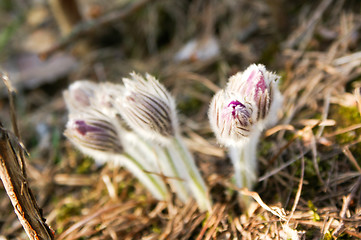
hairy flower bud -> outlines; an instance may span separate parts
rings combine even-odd
[[[102,162],[107,161],[111,154],[121,153],[122,149],[121,141],[118,134],[116,129],[113,124],[108,121],[104,119],[78,115],[76,116],[70,116],[69,120],[66,126],[64,134],[73,144],[85,154],[92,156],[96,160]]]
[[[228,92],[224,90],[221,90],[214,96],[211,102],[209,112],[209,117],[211,126],[219,142],[220,143],[229,146],[237,144],[242,142],[249,136],[254,124],[255,119],[254,108],[251,103],[247,102],[242,96],[233,92]]]
[[[92,99],[94,98],[96,93],[96,89],[98,88],[97,84],[89,81],[83,80],[81,81],[77,81],[70,85],[68,89],[69,90],[64,91],[64,98],[67,106],[70,112],[75,112],[82,111],[86,109],[91,106]]]
[[[227,86],[226,91],[233,91],[238,93],[243,96],[246,101],[252,102],[257,107],[254,109],[256,112],[256,121],[261,122],[266,119],[265,123],[269,121],[268,117],[270,113],[275,114],[277,113],[271,111],[271,109],[276,111],[282,99],[281,95],[278,89],[278,85],[277,81],[280,77],[277,75],[266,70],[265,66],[261,64],[251,64],[244,72],[240,72],[231,77]],[[272,107],[275,103],[277,107]]]
[[[119,110],[124,119],[132,129],[142,136],[145,136],[146,138],[162,142],[162,143],[166,142],[168,138],[175,135],[178,130],[178,125],[174,100],[167,90],[153,77],[147,74],[145,80],[142,76],[132,73],[131,75],[132,79],[123,79],[125,90],[123,95],[118,99],[117,103],[120,109]]]

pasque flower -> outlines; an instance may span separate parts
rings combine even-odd
[[[132,73],[130,78],[123,79],[124,85],[105,83],[97,84],[86,81],[80,81],[73,84],[63,93],[70,113],[65,133],[72,143],[84,153],[93,157],[99,163],[110,161],[118,163],[130,171],[149,189],[156,198],[165,200],[169,194],[165,186],[164,179],[169,183],[172,189],[184,203],[193,198],[197,201],[199,208],[203,211],[211,208],[211,202],[208,195],[208,191],[191,154],[180,136],[175,105],[175,101],[168,91],[152,76],[148,74],[144,78],[138,74]]]
[[[220,90],[213,98],[210,105],[209,114],[210,123],[213,130],[219,142],[224,145],[229,146],[244,142],[251,133],[254,126],[255,120],[255,114],[256,110],[250,101],[249,103],[240,93],[230,91]]]
[[[161,142],[166,143],[170,137],[174,136],[178,131],[178,124],[175,107],[175,102],[173,98],[165,88],[153,76],[146,74],[145,78],[135,73],[131,73],[131,79],[125,77],[123,81],[125,88],[123,95],[118,98],[117,102],[117,106],[122,116],[132,129],[140,135],[145,136],[146,138]]]
[[[93,157],[96,163],[99,165],[110,162],[116,165],[123,166],[133,173],[153,195],[156,199],[165,200],[168,196],[167,189],[162,179],[158,176],[160,172],[156,164],[155,155],[149,150],[147,144],[133,133],[126,131],[122,126],[117,115],[119,115],[113,105],[112,101],[118,95],[122,93],[122,87],[109,83],[97,84],[87,81],[79,81],[72,84],[67,91],[64,92],[64,96],[69,112],[69,117],[64,134],[78,149],[86,155]],[[138,143],[134,145],[129,139]]]
[[[64,99],[68,108],[69,112],[76,112],[78,113],[90,107],[92,104],[93,99],[95,99],[96,90],[97,88],[97,84],[89,81],[83,80],[74,83],[69,86],[68,90],[64,91],[63,93]]]
[[[160,167],[164,175],[170,178],[169,182],[172,188],[184,202],[189,200],[191,195],[195,198],[201,210],[205,210],[210,209],[211,203],[208,194],[208,190],[200,174],[193,157],[184,143],[182,137],[180,136],[175,104],[175,100],[162,84],[151,75],[146,74],[145,78],[132,72],[131,79],[127,78],[123,79],[124,87],[124,94],[118,98],[115,105],[119,110],[122,117],[129,126],[139,135],[152,142],[160,145],[164,152],[161,156],[160,161]]]
[[[282,96],[278,88],[278,84],[279,76],[266,70],[265,66],[260,64],[251,64],[244,72],[240,72],[229,78],[228,84],[224,90],[220,90],[213,98],[210,105],[209,114],[210,124],[216,136],[219,143],[229,148],[229,156],[233,164],[235,172],[235,180],[238,187],[244,187],[251,188],[256,179],[257,171],[256,150],[261,131],[273,124],[277,121],[277,113],[282,102]]]
[[[117,131],[116,127],[104,117],[98,116],[99,117],[88,116],[85,114],[79,114],[74,116],[69,114],[69,119],[64,134],[74,145],[84,153],[91,156],[95,158],[98,163],[104,163],[105,161],[109,161],[113,154],[118,154],[122,152],[122,147],[121,140]]]
[[[282,97],[279,91],[278,86],[278,81],[280,78],[280,76],[266,70],[265,66],[261,64],[251,64],[244,72],[240,72],[230,77],[230,78],[225,91],[235,92],[243,96],[244,100],[251,103],[253,107],[256,112],[256,120],[259,128],[263,128],[267,125],[272,125],[277,119],[277,112],[279,107],[282,102]]]

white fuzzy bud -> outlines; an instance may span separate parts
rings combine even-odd
[[[63,93],[65,102],[70,113],[75,113],[83,111],[88,108],[92,105],[92,100],[95,96],[96,92],[97,87],[98,88],[97,84],[89,81],[84,80],[78,81],[77,81],[70,85],[68,89]]]
[[[119,107],[119,111],[124,119],[131,128],[141,136],[163,143],[165,143],[178,132],[178,123],[177,119],[174,99],[166,89],[151,75],[147,74],[145,78],[132,72],[131,79],[125,78],[123,80],[125,88],[124,93],[121,97],[117,99],[117,106]]]
[[[236,92],[244,97],[245,101],[251,102],[252,104],[256,106],[255,111],[257,112],[256,117],[256,121],[258,122],[259,128],[263,129],[264,125],[268,125],[273,124],[277,117],[277,111],[282,102],[282,97],[279,91],[278,86],[278,81],[280,78],[280,76],[266,70],[265,66],[261,64],[251,64],[244,72],[240,72],[236,74],[230,78],[227,86],[226,91]]]
[[[251,103],[246,101],[242,96],[233,92],[229,92],[221,90],[214,96],[211,102],[209,112],[209,117],[211,126],[218,140],[218,142],[224,145],[229,146],[241,143],[249,136],[252,130],[255,120],[255,116],[254,107]]]
[[[113,154],[118,154],[122,152],[122,145],[117,131],[114,125],[105,119],[89,117],[84,115],[77,115],[75,116],[70,116],[64,134],[75,146],[85,154],[90,156],[100,163],[110,160]]]

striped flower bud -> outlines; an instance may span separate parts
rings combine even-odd
[[[211,126],[217,138],[219,143],[224,145],[229,146],[235,145],[243,142],[250,134],[252,130],[253,126],[255,120],[254,107],[251,103],[247,101],[240,95],[236,93],[223,90],[221,90],[214,96],[211,102],[209,112],[209,117]]]
[[[90,117],[82,115],[78,115],[74,116],[70,116],[64,134],[75,146],[85,154],[93,157],[97,161],[101,163],[105,162],[111,158],[111,154],[121,153],[122,149],[121,141],[114,125],[105,119]]]
[[[178,130],[178,123],[176,113],[174,100],[168,91],[151,75],[147,74],[145,78],[132,72],[131,79],[125,78],[123,80],[125,88],[123,95],[116,101],[119,107],[119,111],[124,119],[130,127],[140,135],[145,137],[162,143],[166,143],[170,137],[175,135]]]
[[[244,72],[240,72],[231,77],[227,86],[226,91],[233,91],[238,93],[243,96],[246,101],[252,102],[257,107],[254,109],[256,112],[256,121],[261,122],[266,119],[270,116],[271,107],[277,111],[278,106],[282,98],[280,93],[278,89],[278,85],[277,80],[281,78],[277,75],[266,70],[265,66],[261,64],[251,64]],[[277,107],[272,107],[272,103],[276,103]],[[273,115],[277,113],[272,112]]]

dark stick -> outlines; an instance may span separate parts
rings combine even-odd
[[[14,210],[19,220],[28,236],[30,240],[51,240],[55,238],[53,232],[45,222],[40,209],[37,204],[29,186],[25,173],[24,154],[22,144],[16,139],[11,139],[17,143],[18,151],[15,150],[10,140],[9,134],[3,127],[0,121],[0,176],[1,180],[14,208]],[[10,85],[6,75],[0,72],[1,77],[9,88]],[[12,111],[12,121],[16,123],[16,116],[13,108]],[[20,137],[17,125],[14,127],[17,137]],[[13,104],[11,94],[13,91],[9,89],[9,96],[11,104]]]
[[[0,73],[2,79],[8,90],[8,94],[10,107],[10,115],[14,133],[20,143],[22,142],[21,140],[20,131],[17,124],[15,108],[14,97],[16,93],[15,89],[12,87],[11,83],[7,74],[1,73]],[[26,173],[24,157],[24,151],[22,151],[22,147],[19,145],[20,164],[23,174],[25,178],[27,177]]]

